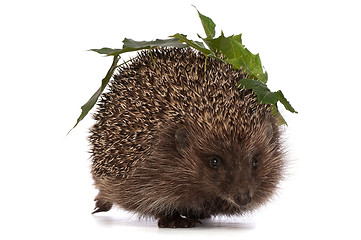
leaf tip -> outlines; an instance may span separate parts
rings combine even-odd
[[[66,135],[67,137],[69,135],[71,131],[75,128],[77,124],[72,128],[70,129]]]

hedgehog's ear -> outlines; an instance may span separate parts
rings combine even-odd
[[[188,134],[187,130],[183,127],[181,127],[177,129],[175,133],[175,138],[176,148],[179,153],[183,154],[188,150],[189,146],[188,138]]]

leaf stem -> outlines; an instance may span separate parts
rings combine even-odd
[[[132,58],[128,60],[123,62],[123,63],[120,64],[115,67],[116,68],[120,67],[133,60],[135,58]]]
[[[155,63],[151,50],[151,48],[148,49],[152,60],[153,66],[154,69],[155,67]]]
[[[205,56],[204,70],[204,78],[206,81],[206,71],[207,61],[208,55]]]

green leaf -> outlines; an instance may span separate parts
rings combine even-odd
[[[213,53],[212,52],[212,51],[206,48],[202,42],[195,41],[187,39],[187,35],[185,35],[177,33],[172,36],[169,36],[177,39],[181,42],[183,42],[185,43],[191,47],[192,47],[198,50],[207,56],[208,56]]]
[[[267,73],[263,71],[263,69],[259,55],[259,54],[253,55],[242,43],[241,34],[237,35],[233,35],[228,37],[225,37],[222,32],[221,36],[215,39],[203,39],[210,48],[222,53],[225,57],[226,61],[230,63],[237,69],[243,68],[243,70],[247,73],[253,78],[257,79],[266,84],[268,77]]]
[[[224,35],[222,35],[220,36],[219,47],[220,51],[224,54],[227,59],[236,59],[241,56],[242,56],[244,49],[245,49],[243,44],[242,46],[242,42],[239,41],[239,35],[236,36],[224,37]]]
[[[119,55],[123,53],[159,47],[175,47],[179,48],[186,47],[192,47],[202,52],[205,56],[214,58],[226,63],[232,64],[234,68],[241,69],[246,72],[251,79],[242,79],[239,83],[239,87],[243,87],[253,90],[257,96],[260,103],[271,104],[273,113],[277,115],[281,123],[286,123],[283,118],[279,113],[277,103],[281,102],[287,110],[297,113],[284,96],[281,91],[271,92],[266,85],[269,76],[262,66],[259,54],[253,55],[242,43],[241,34],[225,37],[223,33],[217,38],[215,38],[215,24],[212,19],[200,13],[196,8],[198,14],[206,34],[206,38],[200,37],[208,47],[207,49],[202,42],[194,41],[187,38],[187,35],[177,33],[169,39],[157,39],[153,41],[137,41],[127,38],[123,40],[123,49],[104,48],[98,49],[89,49],[92,51],[109,56],[114,56],[113,62],[107,74],[103,80],[101,86],[86,103],[81,107],[82,112],[73,128],[77,126],[80,121],[85,117],[95,104],[107,85],[117,67],[117,63],[120,59]],[[206,63],[204,69],[206,70]]]
[[[113,75],[114,72],[117,67],[117,64],[120,58],[118,55],[116,56],[114,56],[112,64],[105,77],[103,78],[101,86],[93,95],[81,108],[82,111],[80,115],[77,120],[76,124],[74,126],[68,133],[74,128],[78,125],[78,124],[88,113],[93,107],[96,103],[99,97],[102,93],[109,82],[109,81]]]
[[[219,44],[220,39],[218,38],[215,39],[203,38],[198,35],[198,37],[202,39],[206,44],[211,51],[212,51],[214,55],[220,55],[219,46],[220,42]]]
[[[258,98],[259,103],[266,104],[271,104],[275,106],[277,106],[278,101],[282,103],[286,109],[293,113],[297,113],[297,112],[291,105],[280,90],[276,92],[271,92],[265,84],[259,81],[252,79],[241,79],[238,84],[238,87],[244,87],[247,89],[252,89],[257,96]]]
[[[159,47],[177,47],[179,48],[188,47],[188,45],[180,43],[177,38],[165,39],[157,39],[154,41],[135,41],[131,39],[125,38],[123,41],[123,48],[121,49],[104,48],[98,49],[90,49],[90,51],[94,51],[100,54],[105,54],[108,56],[114,56],[112,64],[105,77],[103,78],[101,86],[93,95],[88,101],[88,102],[81,107],[82,111],[80,116],[79,116],[75,125],[72,129],[76,127],[80,121],[84,118],[93,107],[104,90],[112,76],[117,66],[117,64],[120,58],[119,55],[123,53],[141,50],[144,49],[149,49]]]
[[[120,49],[104,48],[100,48],[102,49],[91,49],[88,51],[93,51],[98,53],[101,54],[112,55],[112,53],[117,52],[122,50]]]
[[[214,23],[212,19],[200,13],[195,6],[192,7],[195,7],[197,11],[205,32],[208,39],[209,38],[214,38],[215,36],[215,28],[216,24]]]
[[[253,55],[242,43],[241,34],[227,37],[224,36],[223,31],[218,38],[201,38],[207,45],[216,55],[223,54],[225,60],[233,65],[237,69],[243,68],[244,71],[251,77],[259,80],[266,84],[268,77],[267,73],[263,71],[263,69],[259,55],[259,54]]]
[[[144,49],[159,47],[175,47],[180,48],[187,47],[187,45],[183,44],[178,41],[179,40],[174,38],[166,39],[157,39],[154,41],[135,41],[131,39],[125,38],[123,41],[123,49],[135,49],[139,50]]]
[[[198,35],[198,37],[202,39],[214,54],[218,56],[219,54],[220,56],[220,48],[219,48],[222,38],[224,38],[223,32],[221,32],[221,36],[217,38],[202,38],[202,37]]]
[[[119,55],[123,53],[136,51],[146,49],[150,49],[158,47],[176,47],[178,48],[189,47],[185,44],[183,44],[178,41],[179,40],[175,38],[167,39],[157,39],[153,41],[137,41],[127,38],[126,37],[123,41],[123,48],[121,49],[102,48],[100,49],[91,49],[89,50],[94,51],[101,54],[105,54],[109,56],[112,55],[114,56]]]
[[[252,79],[241,79],[238,84],[238,87],[242,88],[243,86],[244,88],[253,90],[258,97],[258,101],[261,103],[272,104],[276,103],[277,101],[274,102],[272,97],[267,98],[265,99],[269,101],[267,102],[265,102],[263,101],[266,96],[270,93],[270,91],[267,86],[263,83],[259,81]]]
[[[287,110],[293,113],[298,113],[291,105],[287,99],[286,99],[280,89],[278,92],[277,90],[279,102],[280,101],[284,106]]]

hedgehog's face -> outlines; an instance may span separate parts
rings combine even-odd
[[[222,132],[215,132],[214,129],[198,129],[197,131],[181,129],[176,132],[176,140],[178,151],[182,152],[187,161],[192,161],[196,171],[195,175],[198,176],[198,185],[194,188],[199,188],[199,192],[202,192],[206,202],[211,198],[227,202],[230,205],[239,210],[251,209],[261,204],[273,194],[281,177],[283,166],[282,156],[280,152],[278,127],[274,124],[270,123],[265,123],[256,128],[250,133],[238,135]],[[187,137],[188,134],[193,137]]]

